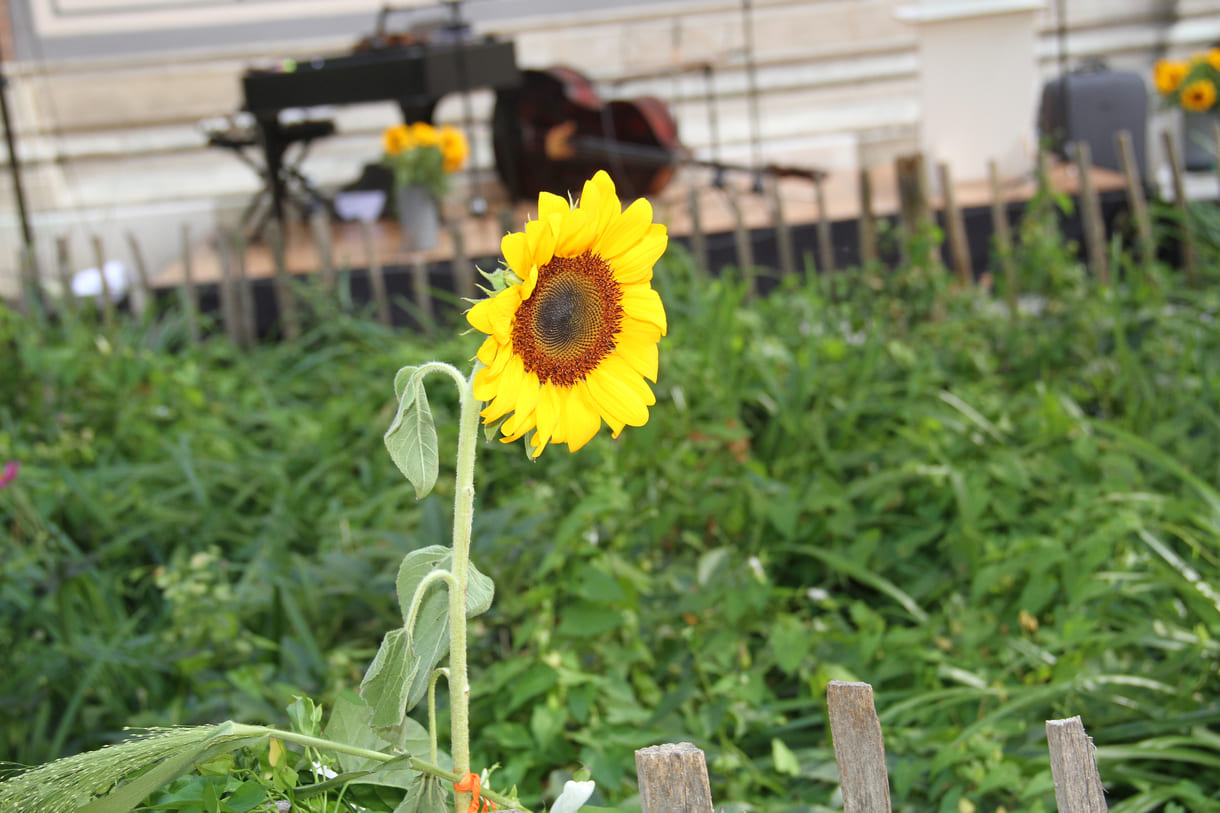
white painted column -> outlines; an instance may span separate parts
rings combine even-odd
[[[932,162],[948,162],[955,180],[986,178],[988,160],[996,159],[1002,174],[1019,175],[1033,168],[1037,145],[1035,127],[1037,104],[1040,91],[1035,52],[1034,13],[1043,6],[1043,0],[918,0],[911,5],[898,8],[896,16],[916,27],[920,62],[921,146]]]

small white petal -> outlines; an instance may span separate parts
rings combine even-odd
[[[595,787],[595,782],[591,780],[587,781],[576,781],[570,780],[565,783],[564,789],[551,808],[549,813],[576,813],[593,794]]]

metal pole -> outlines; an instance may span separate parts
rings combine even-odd
[[[33,240],[21,181],[21,177],[7,100],[7,78],[3,72],[3,54],[0,50],[0,117],[3,123],[15,198],[23,239],[23,245],[28,249],[32,247]]]

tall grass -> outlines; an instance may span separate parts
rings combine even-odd
[[[730,810],[814,811],[840,806],[822,700],[831,678],[867,680],[877,689],[897,810],[1053,810],[1042,721],[1080,713],[1094,740],[1114,811],[1218,809],[1220,609],[1220,341],[1215,290],[1184,288],[1169,268],[1132,265],[1114,287],[1095,286],[1055,231],[1036,221],[1021,232],[1023,314],[1016,316],[984,292],[954,290],[921,267],[784,278],[769,297],[754,300],[734,274],[710,279],[676,248],[656,271],[671,323],[652,417],[646,427],[529,464],[517,445],[482,448],[473,556],[498,585],[495,606],[473,626],[475,764],[500,764],[497,782],[531,792],[586,764],[610,803],[632,805],[634,748],[686,738],[707,750],[717,800]],[[0,341],[16,362],[0,386],[0,458],[22,459],[20,479],[0,494],[4,565],[0,596],[0,758],[31,763],[118,738],[122,725],[277,720],[295,692],[327,698],[357,683],[383,632],[394,624],[393,569],[404,550],[445,540],[451,473],[443,471],[437,494],[417,504],[381,447],[397,366],[433,357],[465,365],[475,348],[469,335],[428,342],[332,312],[300,340],[237,352],[219,338],[191,351],[175,347],[162,326],[107,334],[86,323],[41,329],[3,310]],[[453,398],[440,386],[432,397],[445,446],[452,445]]]

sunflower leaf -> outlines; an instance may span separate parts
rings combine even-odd
[[[438,439],[433,417],[418,368],[405,366],[395,375],[395,391],[399,401],[399,407],[394,420],[384,435],[384,442],[395,464],[414,488],[417,499],[422,499],[433,489],[439,473]]]

